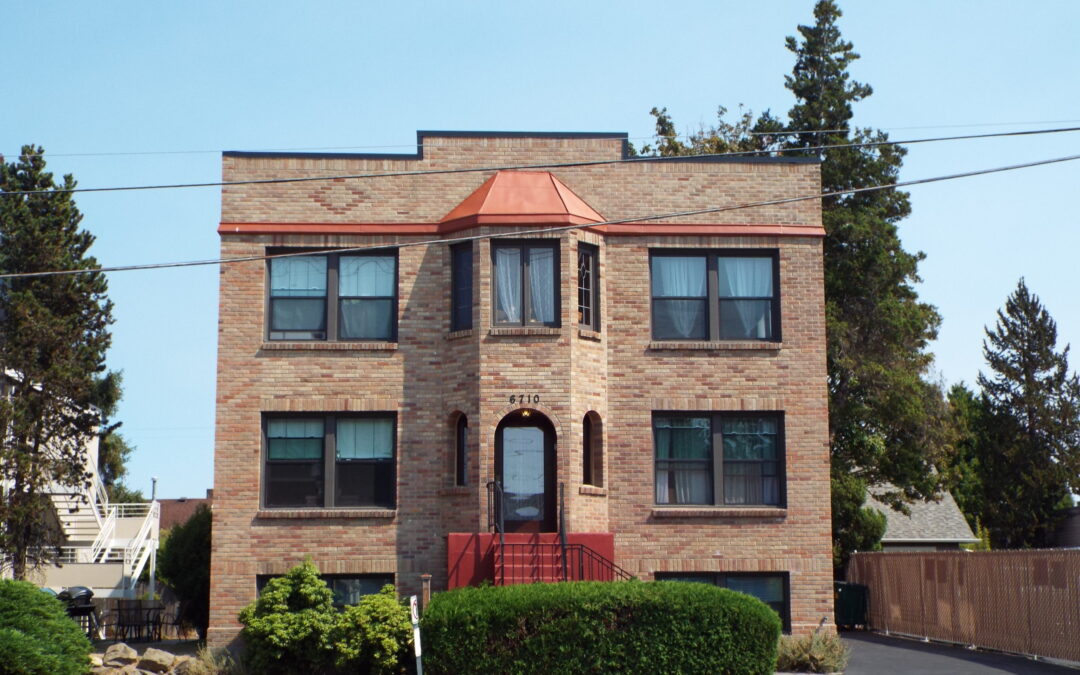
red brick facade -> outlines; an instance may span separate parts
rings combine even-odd
[[[396,342],[274,341],[267,339],[268,264],[260,259],[221,267],[210,641],[227,645],[238,634],[237,614],[256,594],[256,575],[279,574],[309,555],[325,574],[393,573],[400,593],[417,593],[420,573],[431,573],[435,590],[447,587],[447,534],[488,532],[486,483],[495,477],[495,431],[502,419],[523,407],[547,418],[554,426],[556,479],[565,486],[567,531],[615,534],[615,563],[644,580],[659,572],[786,572],[792,631],[806,633],[832,612],[825,341],[820,209],[814,200],[664,220],[595,226],[527,236],[558,241],[559,305],[558,327],[493,328],[491,240],[473,241],[473,329],[450,333],[450,251],[440,240],[540,229],[542,225],[480,224],[458,230],[438,223],[495,171],[226,186],[222,191],[222,257],[261,256],[271,249],[398,245]],[[263,501],[264,419],[280,414],[388,412],[396,415],[395,508],[267,508]],[[782,412],[784,504],[770,507],[657,506],[653,414],[657,412]],[[754,249],[778,256],[781,341],[654,342],[650,325],[650,251],[673,249]],[[818,165],[810,161],[761,160],[646,162],[550,167],[551,174],[608,221],[814,194],[820,191]],[[226,153],[222,179],[232,181],[602,161],[622,158],[625,141],[621,135],[467,134],[424,132],[416,157]],[[600,331],[578,327],[577,250],[581,241],[596,246],[599,255]],[[591,485],[583,485],[582,420],[595,412],[594,436],[601,457]],[[455,419],[462,412],[469,422],[466,486],[455,485]]]

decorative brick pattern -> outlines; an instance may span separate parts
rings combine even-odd
[[[810,201],[697,216],[703,235],[671,235],[661,223],[618,234],[599,228],[533,235],[559,240],[561,327],[492,329],[491,254],[488,239],[474,241],[474,329],[450,334],[450,258],[445,244],[414,244],[457,234],[424,234],[493,173],[480,172],[284,184],[230,185],[222,188],[221,254],[226,258],[264,254],[269,247],[399,246],[398,343],[270,343],[265,340],[266,264],[257,260],[221,266],[210,643],[226,645],[238,635],[237,612],[255,598],[256,574],[280,574],[309,555],[325,574],[395,573],[400,593],[419,593],[419,574],[431,573],[436,591],[447,586],[447,535],[487,531],[487,481],[494,479],[495,429],[504,416],[525,406],[550,419],[557,433],[557,477],[565,489],[568,531],[615,534],[615,562],[646,581],[662,571],[790,572],[792,632],[807,633],[832,610],[824,307],[819,204]],[[397,419],[396,510],[357,510],[261,509],[262,421],[264,413],[392,411]],[[784,412],[786,508],[671,509],[655,506],[652,412],[658,410]],[[649,249],[654,248],[779,250],[783,343],[656,343],[650,338]],[[606,218],[614,219],[811,194],[820,190],[817,164],[802,162],[687,162],[558,167],[551,172]],[[609,138],[427,136],[421,159],[225,155],[222,168],[225,181],[617,159],[623,141]],[[599,251],[600,331],[582,330],[576,323],[576,254],[579,241],[595,245]],[[601,420],[602,487],[583,486],[583,417],[592,410]],[[454,421],[460,412],[468,419],[467,486],[454,487]],[[239,222],[277,226],[271,235],[236,232]],[[480,226],[459,234],[472,236],[519,231],[513,227]],[[784,226],[783,235],[746,235],[748,226]],[[539,403],[510,403],[510,395],[539,396]],[[331,224],[349,225],[348,232],[326,233]]]

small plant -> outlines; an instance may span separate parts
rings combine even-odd
[[[826,673],[842,671],[846,665],[851,652],[836,633],[822,633],[820,624],[811,635],[798,637],[782,636],[779,641],[776,671],[815,673]]]
[[[244,675],[245,671],[237,664],[228,650],[223,648],[210,648],[202,645],[197,651],[194,660],[186,668],[185,675]]]
[[[26,581],[0,580],[0,675],[81,675],[89,671],[91,644],[79,626],[67,615],[61,602]]]

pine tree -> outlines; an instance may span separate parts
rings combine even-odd
[[[864,504],[868,484],[889,483],[898,490],[878,497],[902,510],[905,500],[935,497],[941,479],[932,467],[948,456],[952,434],[942,390],[926,379],[933,356],[926,351],[941,321],[934,307],[919,301],[915,286],[923,254],[904,251],[896,224],[910,213],[908,193],[891,189],[823,197],[824,252],[831,461],[833,481],[833,540],[841,565],[856,543],[860,550],[872,549],[881,536],[878,521]],[[746,112],[734,123],[725,123],[722,108],[718,127],[693,133],[686,144],[674,139],[674,126],[665,109],[651,111],[657,119],[657,146],[643,148],[661,155],[758,149],[763,155],[779,149],[815,152],[821,159],[822,192],[829,193],[895,183],[906,151],[889,143],[885,132],[851,127],[853,104],[873,94],[871,86],[851,80],[847,69],[859,56],[837,27],[841,12],[833,0],[819,0],[814,9],[815,24],[797,26],[801,39],[787,37],[786,45],[797,61],[785,84],[797,99],[784,126],[766,111],[752,125]],[[878,146],[817,148],[872,142],[885,143]]]
[[[987,375],[980,372],[978,379],[988,414],[979,454],[982,494],[980,514],[995,548],[1020,548],[1046,546],[1063,507],[1072,505],[1071,492],[1080,490],[1080,379],[1068,369],[1068,345],[1056,352],[1057,334],[1056,323],[1022,278],[998,315],[994,329],[986,329],[983,353],[991,372]]]
[[[0,397],[0,428],[7,432],[0,437],[0,475],[5,487],[0,503],[0,553],[4,554],[15,578],[24,579],[30,570],[54,560],[63,539],[47,494],[59,490],[75,491],[88,483],[86,444],[99,428],[100,414],[92,405],[96,376],[104,371],[104,356],[110,342],[111,304],[106,297],[106,278],[99,271],[87,274],[5,278],[0,289],[0,365],[5,371],[6,396]],[[46,169],[41,147],[25,146],[16,162],[0,164],[0,275],[98,267],[95,259],[87,254],[95,237],[78,227],[82,217],[69,191],[17,195],[13,192],[75,188],[75,182],[69,174],[58,187]]]

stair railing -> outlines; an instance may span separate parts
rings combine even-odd
[[[158,538],[157,534],[160,512],[160,504],[155,500],[151,504],[148,512],[137,535],[129,543],[124,552],[124,574],[128,579],[129,589],[133,589],[152,550],[157,544]]]
[[[98,562],[106,559],[112,546],[117,522],[117,511],[114,506],[108,509],[108,514],[101,526],[97,536],[92,544],[90,548],[90,560],[87,562]]]

